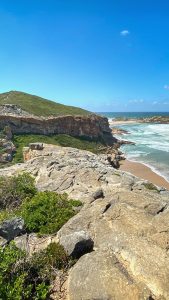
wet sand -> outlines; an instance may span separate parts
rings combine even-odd
[[[136,176],[149,181],[156,185],[160,187],[164,187],[169,190],[169,182],[168,182],[162,177],[154,172],[148,167],[143,164],[137,162],[133,162],[128,160],[123,160],[125,161],[121,161],[121,163],[120,170],[128,172]]]

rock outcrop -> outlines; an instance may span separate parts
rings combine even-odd
[[[17,218],[17,217],[15,218],[11,218],[13,219],[3,221],[0,225],[0,236],[8,241],[10,241],[16,237],[16,236],[21,235],[24,231],[24,220],[21,218]]]
[[[2,132],[0,132],[0,163],[4,163],[11,162],[13,158],[13,154],[15,153],[16,149],[16,148],[12,141],[12,132],[10,127],[9,126],[5,126]]]
[[[83,206],[78,214],[68,221],[55,236],[40,238],[36,236],[23,236],[15,238],[16,244],[23,249],[34,251],[45,248],[53,239],[63,244],[69,253],[78,249],[78,245],[82,245],[80,258],[72,268],[68,276],[67,287],[68,300],[87,300],[91,299],[124,300],[169,300],[169,256],[168,252],[169,246],[169,192],[162,188],[154,187],[154,190],[149,190],[146,182],[127,173],[115,170],[111,165],[104,154],[98,156],[89,152],[70,148],[64,148],[57,146],[44,145],[44,150],[34,150],[34,158],[24,163],[1,170],[0,175],[8,176],[26,171],[35,176],[37,189],[55,191],[61,193],[67,192],[70,198],[79,199],[83,202]]]
[[[92,140],[96,140],[100,139],[109,145],[111,145],[117,140],[112,136],[111,129],[109,128],[108,119],[97,115],[78,116],[66,115],[68,116],[48,117],[40,117],[33,115],[27,113],[23,111],[15,105],[8,105],[4,106],[0,106],[0,130],[9,125],[13,133],[20,134],[24,134],[28,133],[37,134],[49,135],[54,134],[67,134],[76,137],[83,137]]]

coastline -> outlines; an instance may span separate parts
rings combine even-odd
[[[142,179],[147,180],[156,185],[160,187],[163,187],[169,190],[169,183],[166,179],[155,172],[149,167],[143,164],[143,163],[131,161],[127,159],[126,159],[120,162],[120,170],[127,172]]]
[[[122,125],[133,124],[137,124],[142,122],[138,119],[132,120],[118,120],[108,119],[110,127],[111,126]]]
[[[159,173],[150,166],[145,164],[141,162],[134,161],[127,159],[120,161],[120,170],[127,172],[131,174],[144,180],[147,180],[152,183],[159,187],[163,187],[169,190],[169,181]],[[119,126],[122,125],[139,124],[144,123],[139,119],[119,120],[109,119],[109,125],[111,126],[113,135],[114,134],[121,135],[120,141],[122,138],[123,140],[124,130]],[[128,133],[126,130],[126,134]],[[117,134],[116,132],[117,129]]]

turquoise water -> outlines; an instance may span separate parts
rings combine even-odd
[[[136,124],[121,125],[117,126],[128,131],[130,133],[128,134],[116,136],[120,139],[123,139],[134,142],[136,145],[125,145],[120,148],[129,160],[134,161],[141,162],[149,166],[153,170],[157,173],[164,177],[169,182],[169,124],[140,124],[136,123]],[[131,113],[133,118],[135,114],[136,119],[142,115],[143,113],[138,113],[140,116],[136,115],[137,113]],[[109,118],[113,118],[115,113],[109,113]],[[151,113],[151,116],[157,115],[157,113]],[[144,113],[147,116],[150,113]],[[158,113],[158,115],[162,115],[162,113]],[[169,113],[165,113],[165,115],[169,115]],[[127,115],[121,115],[122,116],[127,117]]]

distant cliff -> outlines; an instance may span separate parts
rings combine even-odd
[[[111,145],[117,140],[112,135],[107,118],[102,117],[85,110],[78,107],[68,106],[33,95],[16,91],[11,91],[6,93],[0,94],[0,131],[6,126],[10,126],[13,134],[41,134],[45,135],[60,134],[66,134],[75,137],[83,137],[92,140],[103,140],[107,145]]]
[[[29,134],[27,133],[48,135],[57,134],[67,134],[76,137],[82,137],[93,140],[100,140],[104,141],[107,145],[112,145],[116,140],[112,135],[111,130],[109,126],[107,118],[102,117],[97,115],[88,115],[84,116],[80,115],[67,115],[55,117],[56,116],[46,117],[41,117],[30,114],[15,105],[8,104],[0,106],[0,127],[1,131],[5,126],[10,126],[13,133],[20,134]]]

